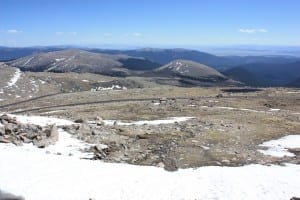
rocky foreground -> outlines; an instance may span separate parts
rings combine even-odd
[[[56,126],[55,124],[44,126],[21,123],[14,117],[9,115],[2,115],[0,118],[0,143],[12,143],[19,146],[20,145],[31,143],[38,148],[45,148],[58,142],[59,138],[59,127],[76,138],[89,144],[80,151],[85,152],[90,156],[80,157],[83,159],[102,160],[107,162],[128,163],[138,165],[148,165],[161,167],[168,171],[175,171],[181,168],[187,168],[211,165],[220,166],[240,166],[248,164],[280,164],[288,162],[296,164],[300,164],[300,152],[299,148],[291,148],[287,150],[296,156],[277,157],[265,156],[257,150],[265,148],[254,145],[245,147],[238,144],[225,148],[217,143],[207,143],[207,138],[200,139],[202,129],[213,126],[198,119],[186,118],[187,121],[179,122],[180,118],[169,124],[154,124],[153,121],[143,122],[128,123],[109,120],[104,120],[100,117],[96,117],[93,121],[89,121],[81,119],[75,120],[73,124],[61,126]],[[220,127],[233,129],[235,125],[229,124],[221,124]],[[154,123],[162,123],[163,120],[159,120]],[[62,153],[57,152],[58,156]],[[209,141],[213,141],[211,137]],[[229,140],[228,143],[233,143]]]
[[[58,133],[56,125],[46,126],[48,127],[42,127],[38,125],[28,124],[23,124],[17,121],[16,118],[8,116],[9,115],[4,115],[0,116],[0,121],[2,125],[1,127],[0,125],[0,143],[12,143],[19,146],[23,144],[24,143],[32,143],[36,146],[40,148],[42,148],[55,144],[56,141],[58,141]]]

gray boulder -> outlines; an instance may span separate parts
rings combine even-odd
[[[25,200],[23,197],[14,195],[9,193],[4,192],[0,190],[0,200]]]

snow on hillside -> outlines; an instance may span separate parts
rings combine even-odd
[[[294,177],[300,177],[300,165],[287,164],[286,166],[274,166],[251,165],[240,167],[220,167],[216,166],[202,167],[195,169],[184,169],[174,172],[168,172],[161,168],[145,166],[136,166],[125,164],[104,163],[100,161],[82,160],[78,157],[78,148],[83,148],[86,144],[73,138],[66,132],[60,132],[59,142],[54,145],[49,147],[51,152],[70,150],[75,154],[72,157],[64,153],[61,155],[55,155],[51,153],[45,153],[45,149],[38,149],[31,145],[20,147],[15,146],[11,144],[0,144],[0,189],[17,195],[21,195],[29,200],[48,200],[65,199],[63,200],[101,199],[213,199],[289,199],[294,196],[300,196],[300,179]],[[53,123],[70,124],[70,121],[61,121],[62,119],[21,116],[16,116],[18,120],[28,123],[32,123],[44,125],[53,122]]]
[[[20,69],[16,69],[16,71],[14,75],[8,83],[8,85],[7,83],[8,87],[10,87],[14,86],[21,76],[21,72]]]

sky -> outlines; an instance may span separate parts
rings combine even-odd
[[[164,46],[223,45],[285,45],[300,46],[300,0],[295,0],[0,0],[0,46],[35,46],[58,45],[109,45]]]

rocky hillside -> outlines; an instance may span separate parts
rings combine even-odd
[[[44,53],[36,54],[31,56],[27,56],[19,59],[8,62],[8,64],[14,67],[17,67],[24,71],[44,72],[62,72],[95,73],[118,76],[124,76],[131,75],[133,70],[139,70],[138,66],[141,66],[141,69],[144,69],[143,66],[150,69],[155,68],[160,66],[155,63],[149,61],[143,58],[132,57],[124,55],[112,55],[87,52],[87,51],[72,49],[74,50],[67,50]]]

